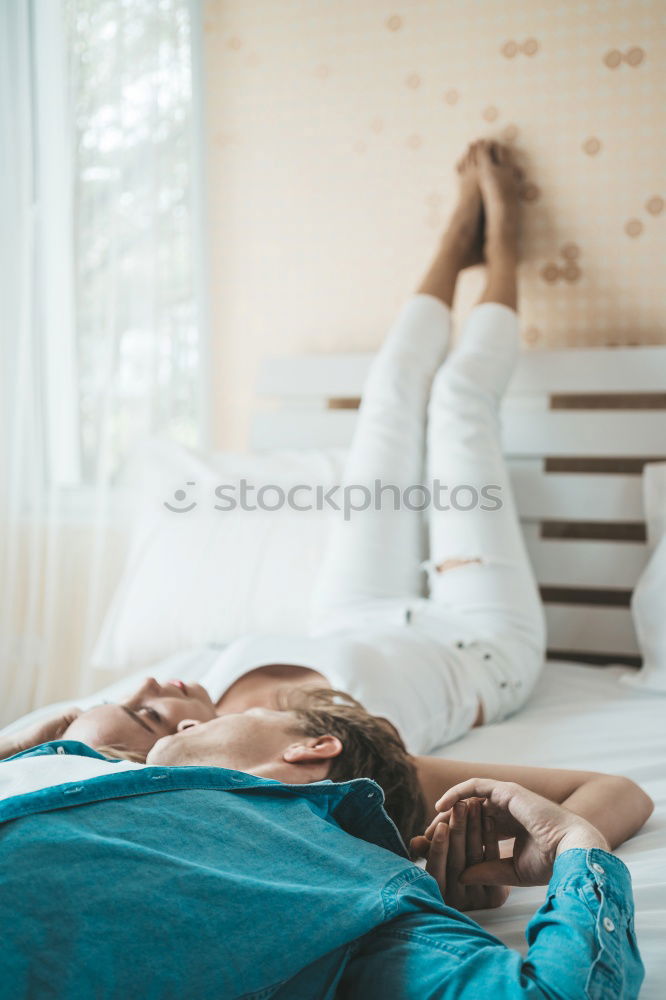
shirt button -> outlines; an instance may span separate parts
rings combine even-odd
[[[603,925],[606,931],[611,932],[615,931],[615,925],[613,921],[608,917],[604,917],[603,921]]]
[[[594,861],[591,865],[592,870],[599,875],[605,874],[605,870],[602,865],[595,862]]]

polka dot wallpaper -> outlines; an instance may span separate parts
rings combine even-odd
[[[254,402],[254,382],[259,361],[267,355],[375,349],[405,297],[415,288],[434,253],[456,195],[455,163],[471,139],[490,135],[509,145],[521,173],[521,316],[527,348],[666,343],[666,301],[662,292],[666,241],[665,119],[666,5],[659,0],[410,0],[394,5],[378,0],[204,0],[208,221],[210,229],[216,444],[243,447]],[[463,273],[454,306],[458,322],[471,307],[483,284],[483,271],[479,268]]]

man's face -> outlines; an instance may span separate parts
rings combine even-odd
[[[153,765],[218,766],[291,783],[305,783],[324,779],[328,774],[330,759],[341,752],[342,744],[333,736],[309,737],[299,733],[296,716],[292,712],[253,708],[242,713],[222,715],[210,721],[192,725],[159,739],[148,754],[147,763]]]

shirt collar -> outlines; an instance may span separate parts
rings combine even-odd
[[[131,782],[134,794],[141,794],[142,784],[152,793],[156,792],[154,780],[156,770],[174,779],[164,785],[164,792],[176,786],[184,789],[190,785],[200,787],[208,778],[211,789],[239,791],[258,789],[266,789],[277,795],[324,799],[328,813],[345,831],[362,840],[375,844],[403,857],[409,856],[398,830],[384,809],[385,796],[380,786],[370,778],[358,778],[343,782],[334,782],[329,779],[307,784],[289,784],[225,768],[203,766],[169,767],[145,765],[144,769],[132,772]],[[43,743],[8,758],[4,763],[27,757],[59,754],[91,757],[106,761],[115,761],[80,741],[60,740]],[[108,782],[108,778],[119,778],[123,776],[114,774],[87,779],[95,783],[107,781],[109,785],[109,797],[115,797],[115,790]],[[42,811],[49,798],[41,793],[32,793],[41,795],[44,804],[35,811]],[[101,798],[97,787],[94,799]]]

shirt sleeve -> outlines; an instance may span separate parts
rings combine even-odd
[[[617,857],[599,849],[587,850],[577,849],[565,852],[557,859],[545,902],[528,926],[526,934],[529,947],[526,964],[529,975],[533,969],[537,978],[552,989],[556,986],[563,996],[605,1000],[610,997],[636,997],[645,974],[635,938],[633,898],[629,871]]]
[[[415,899],[403,898],[409,910],[362,938],[342,977],[340,997],[368,1000],[397,996],[404,1000],[470,1000],[492,996],[494,1000],[538,1000],[555,997],[559,1000],[634,1000],[644,977],[635,937],[630,873],[619,859],[601,850],[571,850],[557,859],[545,902],[527,926],[528,955],[511,950],[469,918],[446,907],[427,906],[425,891],[419,908]],[[404,896],[416,896],[422,888],[416,883]]]

